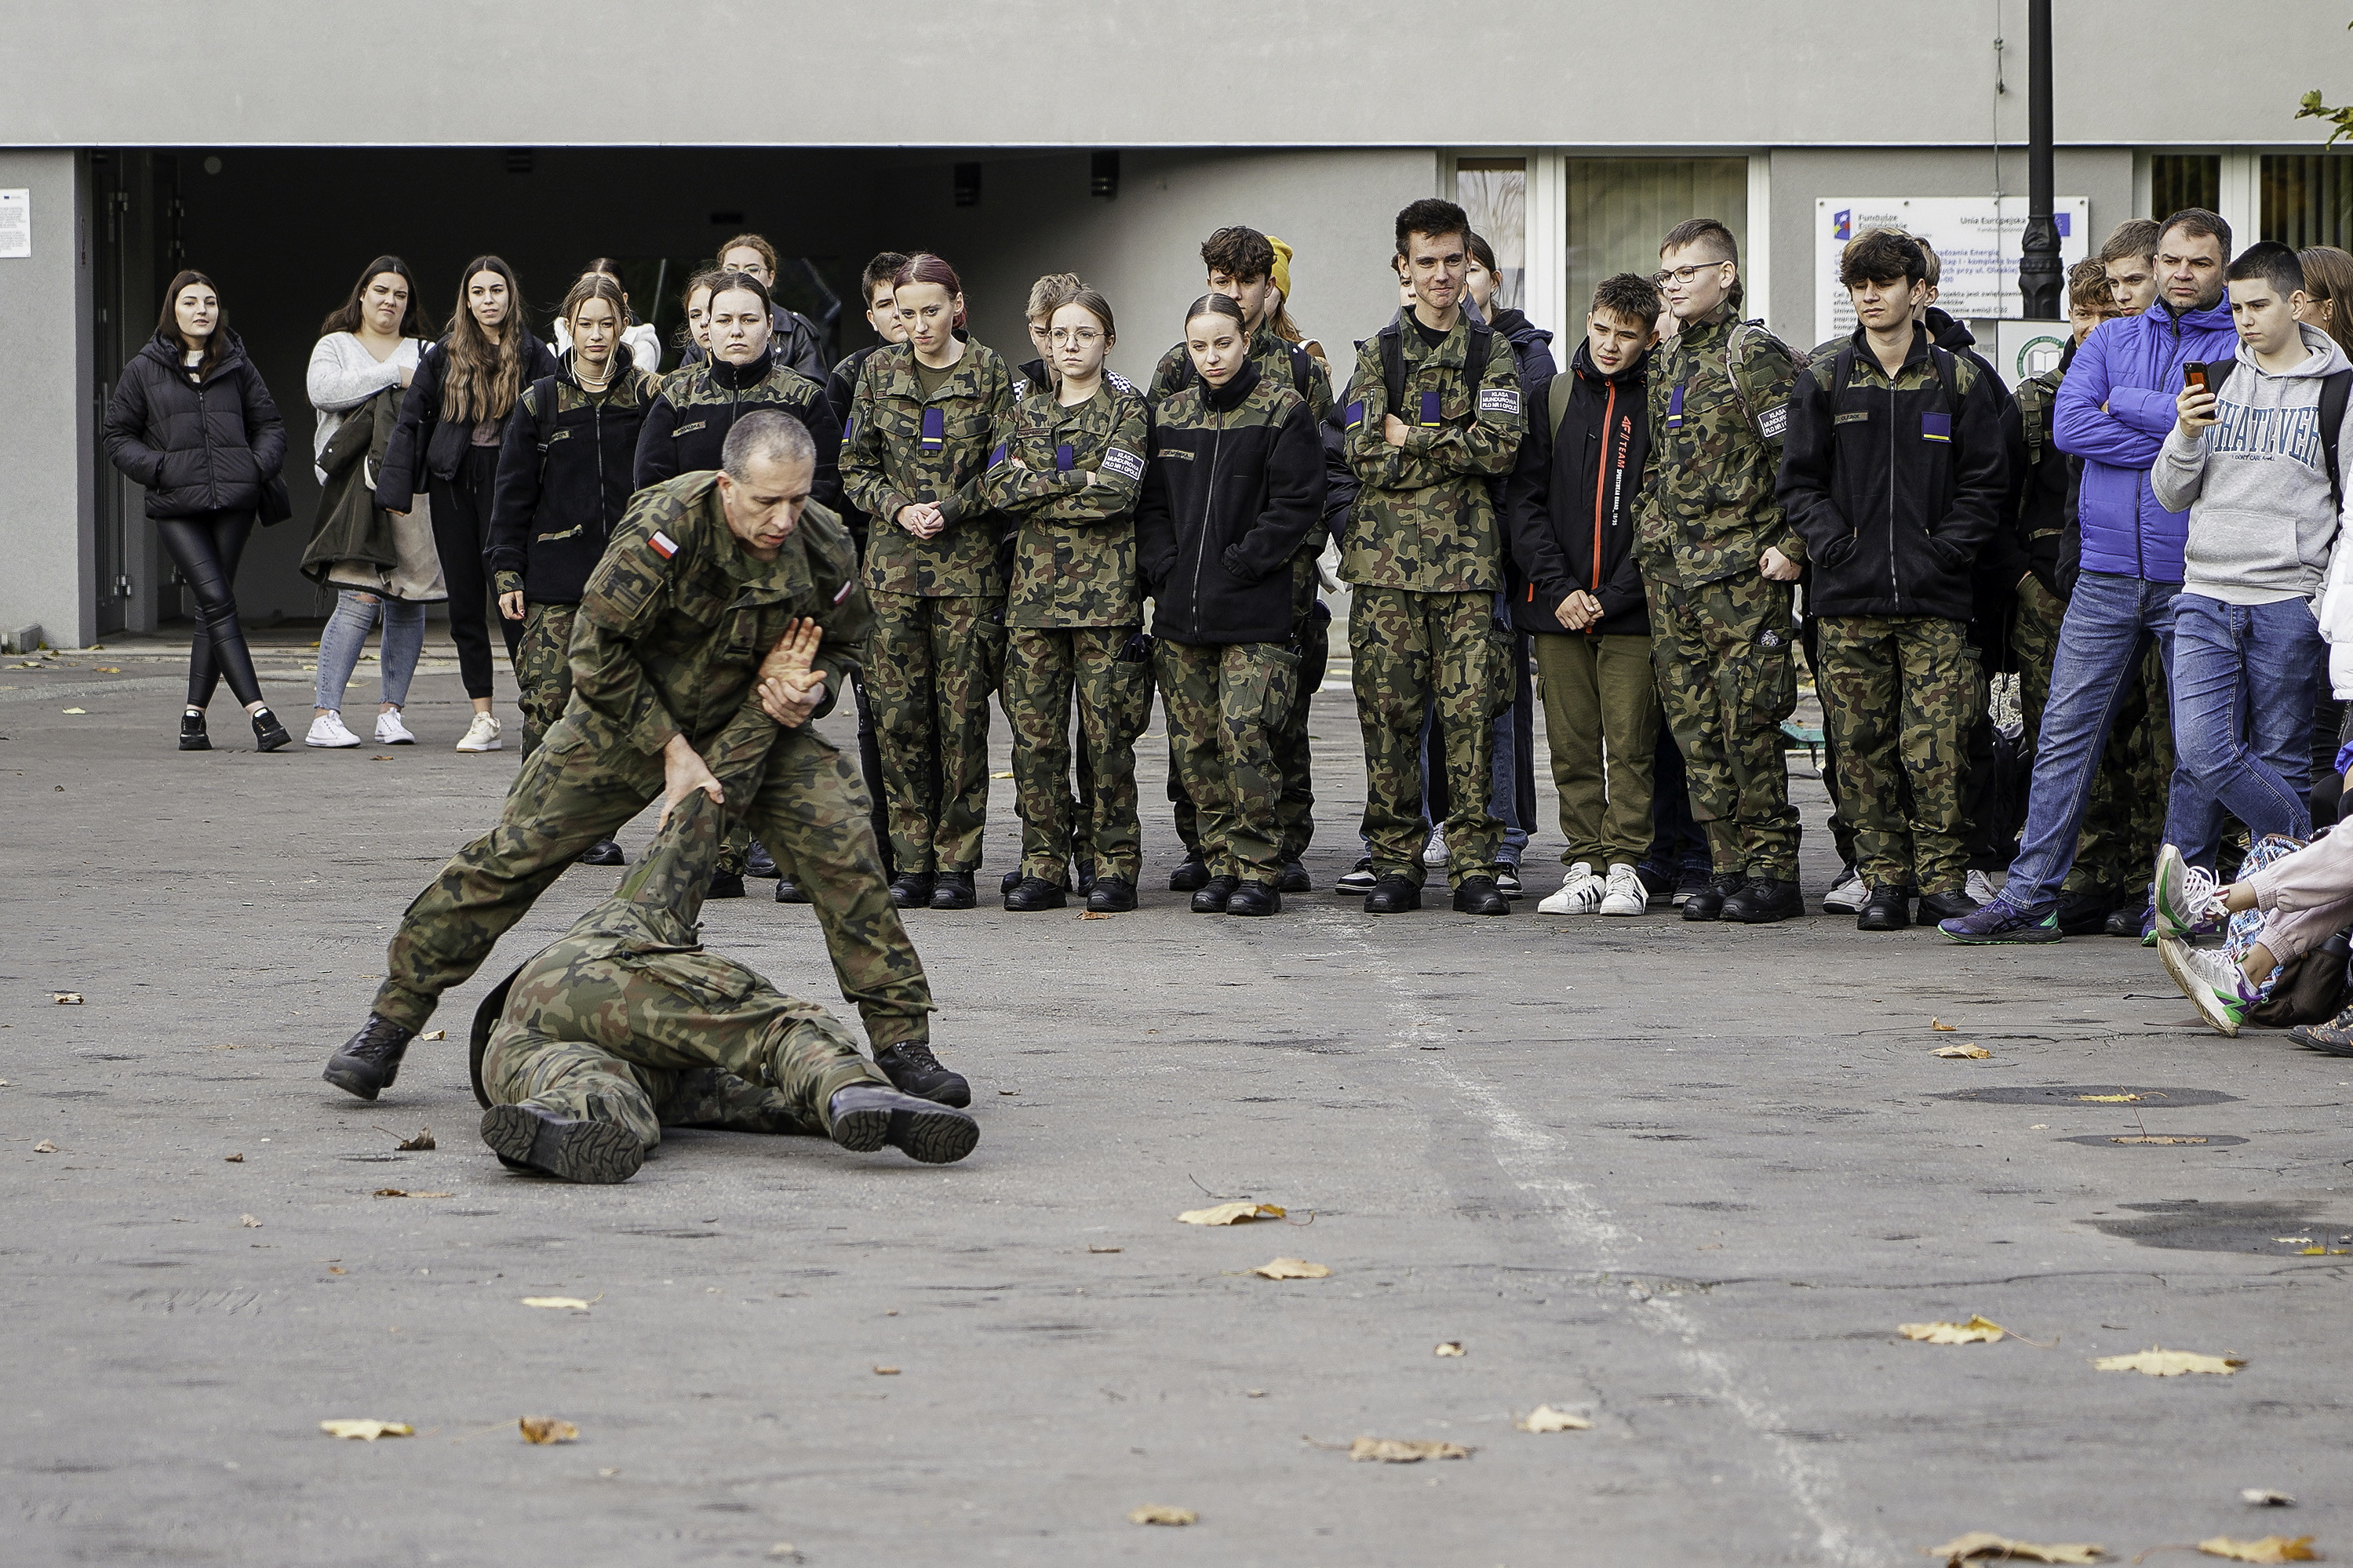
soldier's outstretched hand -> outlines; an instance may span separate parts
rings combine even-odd
[[[723,787],[683,734],[673,734],[662,750],[665,783],[663,808],[658,822],[657,831],[666,824],[671,810],[698,788],[706,792],[715,803],[724,804]]]
[[[824,677],[813,669],[813,659],[823,637],[821,626],[813,618],[802,618],[793,622],[760,667],[759,693],[763,708],[778,724],[793,729],[807,721],[824,697]]]

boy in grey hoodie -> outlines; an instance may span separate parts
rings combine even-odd
[[[2168,805],[2166,839],[2189,865],[2211,869],[2223,811],[2235,815],[2259,841],[2266,833],[2308,837],[2309,730],[2327,656],[2314,610],[2338,531],[2342,500],[2322,427],[2323,399],[2344,410],[2353,363],[2326,333],[2295,320],[2305,300],[2303,269],[2294,250],[2267,241],[2251,247],[2228,268],[2228,289],[2238,343],[2233,360],[2208,366],[2205,387],[2190,384],[2179,397],[2177,424],[2161,447],[2149,478],[2158,505],[2189,511],[2183,590],[2175,601],[2171,705],[2177,759]],[[2353,447],[2341,413],[2334,447]]]

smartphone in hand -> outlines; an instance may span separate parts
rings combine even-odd
[[[2183,368],[2185,389],[2203,391],[2209,388],[2208,367],[2206,362],[2185,362]]]

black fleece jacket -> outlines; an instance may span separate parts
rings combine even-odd
[[[500,593],[520,588],[531,603],[577,603],[635,489],[632,476],[638,435],[659,380],[631,369],[625,354],[613,383],[600,397],[580,390],[572,354],[565,355],[560,374],[536,382],[519,398],[502,434],[486,554]],[[548,444],[539,446],[543,426]]]
[[[1599,371],[1581,341],[1571,357],[1573,388],[1557,433],[1550,425],[1551,378],[1528,389],[1529,423],[1506,488],[1506,522],[1522,585],[1511,597],[1512,620],[1520,630],[1534,634],[1569,635],[1556,617],[1558,605],[1579,588],[1599,599],[1604,616],[1586,635],[1648,635],[1651,630],[1642,580],[1635,562],[1633,513],[1649,459],[1645,353],[1612,375]]]
[[[266,385],[233,332],[226,332],[222,353],[196,382],[184,365],[185,343],[159,331],[123,367],[103,425],[102,447],[114,467],[145,489],[145,514],[153,519],[258,508],[264,484],[280,471],[286,448],[286,431]]]
[[[1164,401],[1155,414],[1152,452],[1135,516],[1140,570],[1147,592],[1155,600],[1153,634],[1186,644],[1288,643],[1294,628],[1291,561],[1323,514],[1324,469],[1322,444],[1313,410],[1293,389],[1267,383],[1247,361],[1232,380],[1216,390],[1198,380]]]
[[[455,477],[471,442],[471,426],[442,422],[443,387],[448,362],[446,338],[424,350],[402,405],[399,420],[376,480],[376,504],[385,510],[405,513],[412,509],[415,493],[426,487],[427,475],[446,480]],[[552,351],[526,329],[522,329],[522,387],[559,373]]]
[[[635,481],[640,489],[689,471],[719,469],[725,437],[742,415],[767,406],[794,416],[807,429],[816,449],[816,473],[810,498],[832,510],[844,500],[838,463],[843,433],[840,416],[828,400],[822,383],[778,363],[770,350],[740,367],[724,361],[706,360],[671,374],[646,416],[635,465]]]

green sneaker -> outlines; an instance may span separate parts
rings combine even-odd
[[[2155,931],[2183,939],[2217,931],[2226,917],[2217,900],[2218,884],[2211,872],[2187,864],[2176,847],[2167,843],[2161,849],[2157,861],[2152,890]]]
[[[2237,963],[2221,948],[2194,948],[2179,938],[2167,933],[2158,938],[2158,947],[2164,968],[2211,1028],[2226,1037],[2236,1037],[2247,1010],[2258,1000]]]

